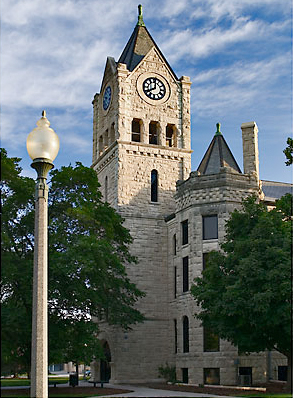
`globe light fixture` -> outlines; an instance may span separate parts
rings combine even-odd
[[[46,112],[43,110],[42,117],[37,123],[37,127],[31,131],[27,139],[27,147],[28,153],[33,161],[31,165],[37,172],[36,190],[35,199],[35,233],[33,285],[32,331],[31,364],[31,391],[30,396],[33,398],[48,398],[48,301],[47,297],[48,291],[48,238],[47,234],[48,230],[48,187],[46,183],[47,175],[50,169],[54,168],[53,161],[57,156],[59,149],[59,138],[52,128],[49,127],[50,123],[46,117]]]

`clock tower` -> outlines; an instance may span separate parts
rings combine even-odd
[[[151,36],[144,24],[141,6],[139,6],[138,22],[118,61],[108,56],[101,86],[100,93],[95,95],[93,102],[93,160],[92,167],[97,171],[102,193],[105,200],[119,212],[125,220],[124,225],[130,230],[133,240],[131,251],[138,259],[138,264],[126,267],[130,279],[147,295],[136,304],[146,318],[144,323],[134,326],[132,331],[125,333],[117,328],[102,323],[100,337],[108,347],[110,367],[108,371],[112,382],[130,382],[153,381],[158,378],[158,367],[173,359],[173,319],[169,319],[170,303],[174,297],[168,282],[174,278],[168,275],[167,258],[168,251],[166,217],[175,212],[175,199],[176,181],[187,179],[191,170],[190,129],[190,79],[185,76],[178,78]],[[101,372],[103,366],[95,371]]]

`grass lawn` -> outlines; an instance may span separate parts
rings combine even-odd
[[[289,394],[282,394],[284,393],[278,394],[265,393],[263,394],[259,394],[245,395],[241,395],[241,397],[250,398],[248,397],[253,398],[263,397],[268,398],[292,398],[292,394],[288,393]]]
[[[6,379],[1,379],[1,385],[2,387],[15,386],[29,386],[30,384],[30,380],[28,379],[13,378],[10,378]],[[58,384],[68,383],[69,379],[68,377],[55,377],[53,378],[49,378],[49,382],[51,382],[52,381],[57,383]]]

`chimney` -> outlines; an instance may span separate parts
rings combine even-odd
[[[248,122],[241,125],[242,132],[243,150],[243,168],[245,174],[253,174],[257,178],[257,182],[259,182],[259,162],[258,139],[258,129],[257,125],[254,121],[252,122]]]

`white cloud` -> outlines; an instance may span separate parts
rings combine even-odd
[[[45,108],[53,127],[61,137],[62,143],[60,158],[65,165],[82,157],[90,163],[92,139],[92,97],[99,90],[107,55],[117,59],[131,34],[137,19],[137,0],[2,0],[1,96],[2,110],[1,114],[2,142],[15,153],[25,150],[26,137]],[[143,4],[146,25],[175,71],[179,69],[192,80],[192,112],[195,118],[205,118],[213,120],[224,115],[232,121],[236,113],[254,117],[267,109],[275,109],[270,117],[276,120],[279,112],[288,113],[288,90],[283,84],[286,74],[291,75],[288,67],[291,56],[284,49],[284,44],[290,40],[290,5],[288,0],[198,0],[145,0]],[[211,59],[215,56],[225,55],[228,63],[215,65]]]
[[[285,54],[274,58],[251,63],[249,59],[244,62],[238,62],[230,66],[210,69],[191,77],[193,83],[192,90],[192,108],[202,115],[212,115],[221,112],[224,114],[230,114],[238,109],[255,107],[256,108],[265,108],[267,104],[273,102],[275,107],[281,106],[289,100],[290,92],[289,88],[280,84],[284,78],[288,78],[290,69],[290,54]]]

